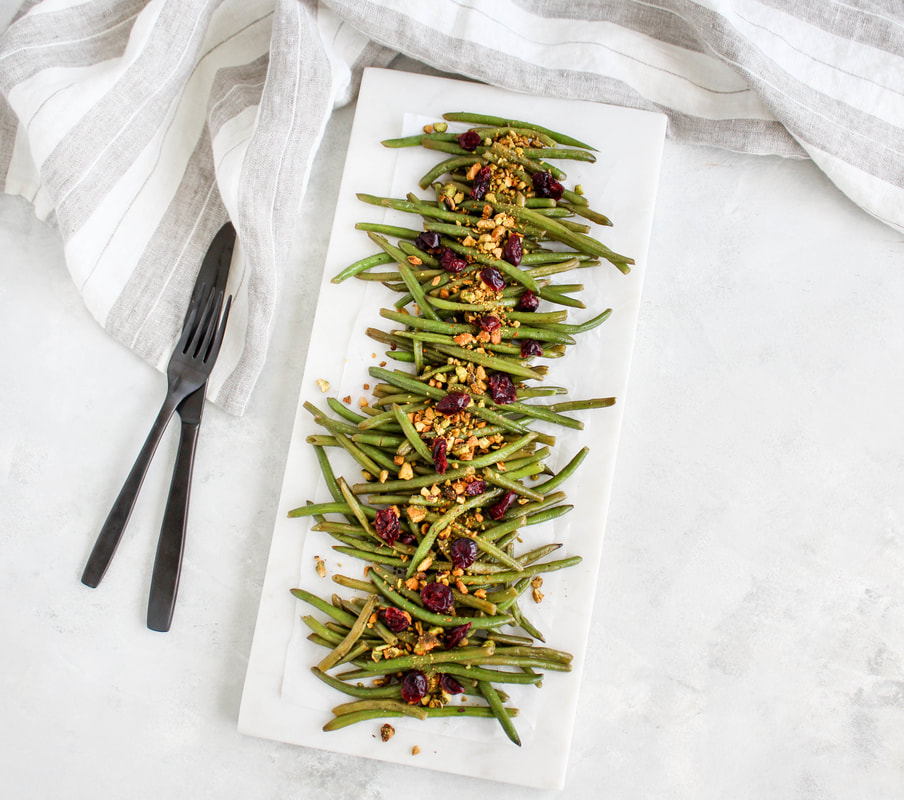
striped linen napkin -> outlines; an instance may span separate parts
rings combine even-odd
[[[162,370],[165,366],[206,245],[227,216],[238,228],[240,246],[228,289],[238,295],[228,336],[209,387],[211,399],[232,413],[243,413],[265,359],[279,282],[310,167],[333,107],[351,101],[363,66],[384,66],[399,52],[435,68],[518,91],[617,104],[665,112],[671,138],[749,153],[811,158],[842,191],[869,214],[904,232],[904,5],[898,0],[435,0],[47,0],[26,2],[0,41],[0,189],[30,199],[38,216],[60,229],[69,270],[89,310],[110,335]]]

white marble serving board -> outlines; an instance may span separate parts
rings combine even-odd
[[[665,128],[665,116],[598,104],[527,96],[477,84],[372,68],[364,74],[348,150],[286,467],[239,717],[239,730],[246,734],[343,753],[540,788],[561,788],[566,773],[574,716],[581,699],[581,677],[599,565],[648,248]],[[391,306],[397,296],[377,283],[350,280],[335,286],[329,279],[350,263],[377,250],[365,233],[353,229],[356,222],[371,221],[418,227],[415,217],[358,202],[356,192],[404,197],[438,157],[419,148],[387,149],[379,141],[418,132],[424,123],[440,120],[443,112],[462,110],[525,119],[588,141],[599,149],[597,163],[563,162],[569,185],[582,184],[591,207],[612,217],[614,228],[595,227],[594,234],[614,250],[632,256],[637,263],[627,277],[609,264],[565,274],[561,282],[583,282],[586,310],[574,310],[568,321],[579,321],[612,307],[613,315],[602,327],[581,336],[565,358],[550,361],[549,384],[568,387],[570,399],[616,396],[616,406],[582,414],[584,431],[556,429],[557,443],[548,464],[558,470],[586,443],[591,451],[577,476],[565,488],[576,510],[561,519],[526,530],[525,542],[554,541],[564,544],[554,557],[582,555],[580,566],[546,576],[542,604],[527,601],[526,613],[546,635],[548,645],[575,653],[571,673],[548,673],[541,687],[505,687],[521,712],[515,721],[522,739],[520,749],[508,741],[495,721],[466,719],[416,721],[392,719],[397,734],[385,744],[378,736],[379,722],[363,723],[327,734],[321,730],[333,706],[349,700],[315,679],[308,670],[325,652],[308,641],[299,615],[312,611],[288,592],[299,585],[328,599],[334,591],[349,594],[328,577],[337,573],[361,577],[363,564],[332,551],[333,539],[311,530],[309,520],[287,519],[287,511],[310,500],[318,502],[330,499],[306,436],[321,431],[301,405],[307,400],[325,409],[327,397],[367,397],[368,367],[385,360],[384,348],[365,336],[366,327],[391,327],[378,316],[380,306]],[[359,469],[330,450],[335,471],[357,481]],[[322,579],[315,571],[316,555],[325,559],[329,575]],[[319,391],[318,378],[331,384],[327,396]]]

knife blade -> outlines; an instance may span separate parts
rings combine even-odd
[[[150,630],[165,632],[171,627],[181,572],[194,461],[207,387],[206,383],[184,399],[177,409],[180,420],[180,436],[172,478],[160,532],[149,593],[147,625]],[[234,248],[236,233],[231,221],[221,227],[212,241],[198,274],[197,283],[214,284],[216,290],[225,290]]]

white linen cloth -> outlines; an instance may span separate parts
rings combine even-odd
[[[904,228],[904,7],[898,0],[320,0],[30,0],[0,39],[0,190],[26,197],[61,233],[69,270],[91,313],[113,337],[159,368],[165,367],[206,245],[227,216],[237,227],[240,245],[228,287],[238,295],[224,348],[211,381],[210,398],[232,413],[243,413],[265,359],[282,268],[293,236],[302,193],[327,120],[334,106],[351,101],[363,66],[384,66],[399,52],[444,71],[521,91],[653,109],[667,113],[671,138],[756,154],[810,157],[854,203],[900,232]]]

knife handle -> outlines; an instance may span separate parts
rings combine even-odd
[[[180,577],[190,496],[191,479],[200,424],[183,422],[180,429],[180,439],[169,493],[162,523],[151,581],[147,617],[147,628],[164,633],[170,629]]]
[[[102,579],[118,546],[135,504],[136,499],[157,446],[181,397],[168,393],[137,458],[120,491],[97,538],[81,578],[82,583],[92,588],[96,588]]]

